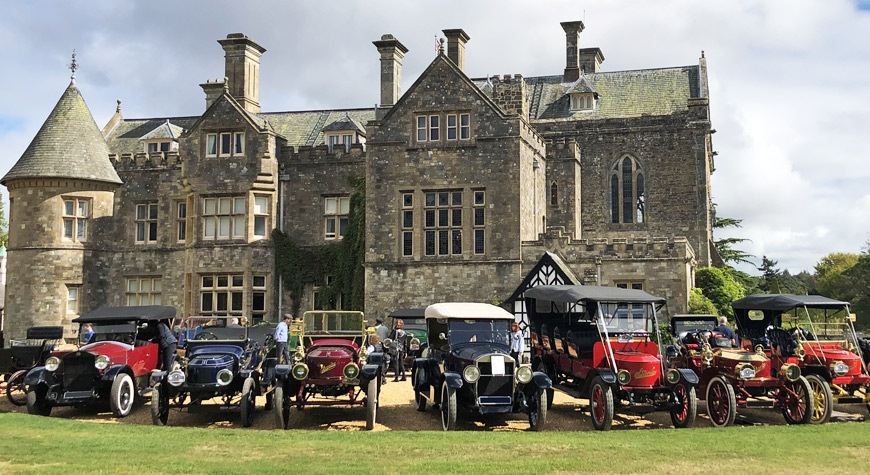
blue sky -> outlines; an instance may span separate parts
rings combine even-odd
[[[599,46],[605,54],[604,71],[697,64],[702,49],[708,59],[716,168],[712,181],[712,193],[720,215],[743,219],[743,228],[716,237],[733,235],[752,239],[744,248],[759,258],[765,254],[793,272],[811,268],[822,256],[835,251],[858,252],[870,236],[870,161],[866,147],[870,136],[870,1],[831,0],[717,1],[668,0],[646,1],[535,1],[503,0],[419,2],[364,1],[296,2],[265,0],[242,7],[235,1],[122,1],[4,2],[0,26],[0,142],[7,153],[0,155],[0,173],[5,173],[23,152],[68,83],[70,52],[76,47],[81,66],[76,79],[99,127],[107,123],[120,97],[125,118],[200,115],[206,102],[198,83],[223,76],[223,53],[216,40],[232,32],[244,32],[268,49],[262,58],[260,101],[265,111],[371,106],[378,101],[378,55],[371,41],[391,32],[410,49],[403,63],[403,85],[406,90],[433,58],[433,36],[448,28],[464,28],[470,37],[465,68],[471,77],[510,73],[527,75],[562,74],[565,36],[558,22],[586,18],[580,46]]]

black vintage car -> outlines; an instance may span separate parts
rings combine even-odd
[[[412,366],[415,359],[420,357],[423,351],[428,345],[427,331],[426,322],[424,316],[425,308],[406,308],[396,310],[389,315],[386,322],[389,328],[394,328],[397,320],[403,321],[406,338],[403,348],[405,349],[405,367],[409,368]],[[386,351],[392,351],[388,347]]]
[[[73,320],[74,324],[91,324],[94,334],[84,345],[74,351],[54,351],[46,360],[44,365],[33,368],[25,377],[27,409],[29,413],[48,416],[54,406],[82,406],[98,400],[107,401],[115,417],[124,417],[130,413],[135,397],[142,395],[149,387],[151,373],[157,365],[159,346],[151,341],[157,337],[157,325],[161,322],[171,326],[176,314],[176,308],[167,306],[134,306],[130,307],[103,307]]]
[[[414,361],[412,369],[412,383],[418,410],[424,411],[428,401],[440,408],[443,430],[456,430],[458,408],[462,407],[482,414],[523,412],[528,414],[531,429],[538,431],[545,427],[547,414],[546,392],[551,386],[551,380],[546,374],[532,371],[530,365],[521,365],[509,355],[510,326],[515,317],[500,307],[479,303],[440,303],[428,306],[425,311],[428,333],[428,347],[422,356]]]
[[[26,404],[26,387],[24,383],[26,374],[35,367],[43,365],[52,351],[58,349],[58,345],[63,344],[63,326],[39,326],[27,328],[26,338],[21,340],[13,339],[8,350],[8,368],[3,368],[3,372],[6,373],[6,398],[15,405],[21,406]]]
[[[168,371],[155,371],[152,376],[154,383],[151,405],[152,423],[161,426],[167,424],[170,407],[186,408],[190,411],[201,411],[240,410],[242,426],[248,427],[252,424],[255,406],[255,397],[262,394],[261,382],[264,370],[268,367],[275,368],[275,358],[266,358],[271,343],[267,343],[263,332],[253,332],[236,317],[189,317],[180,325],[184,356],[180,358],[177,366]],[[202,404],[214,398],[218,399],[219,404]]]

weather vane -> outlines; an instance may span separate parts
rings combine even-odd
[[[68,66],[72,73],[71,75],[71,79],[75,81],[75,74],[79,66],[76,60],[76,52],[74,48],[72,55],[71,63]]]

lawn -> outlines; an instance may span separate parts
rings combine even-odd
[[[412,432],[265,431],[237,429],[209,429],[102,424],[15,414],[0,414],[0,473],[36,472],[43,473],[332,473],[351,471],[359,473],[536,473],[594,471],[598,472],[739,473],[866,473],[870,468],[870,423],[842,423],[814,426],[733,427],[725,429],[645,430],[564,433]]]

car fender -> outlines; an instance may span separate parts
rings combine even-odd
[[[447,385],[452,388],[457,389],[461,388],[463,385],[463,380],[461,375],[456,373],[444,373],[444,379]]]
[[[169,372],[156,370],[151,373],[150,381],[152,386],[158,383],[163,381],[168,373]]]
[[[818,376],[830,384],[831,380],[831,375],[829,370],[825,367],[820,366],[816,365],[808,365],[806,366],[801,366],[801,375],[805,377],[814,374]]]
[[[373,364],[368,362],[360,369],[362,379],[369,380],[375,379],[379,376],[381,369],[381,364]]]
[[[698,376],[693,370],[686,368],[678,368],[683,380],[687,383],[693,386],[697,386],[699,382]]]
[[[373,365],[382,366],[384,362],[384,356],[382,352],[374,352],[367,355],[366,362],[367,362],[366,366]]]
[[[552,380],[545,373],[541,372],[533,372],[532,383],[538,388],[544,389],[548,389],[552,387]]]
[[[44,366],[38,366],[30,370],[25,376],[24,381],[25,387],[35,386],[41,384],[49,385],[54,378],[48,370],[46,370]]]
[[[608,368],[602,368],[597,371],[597,376],[601,377],[604,382],[610,384],[616,384],[617,382],[616,374]]]
[[[281,382],[285,381],[290,374],[291,369],[291,365],[287,364],[277,364],[275,367],[275,374],[276,380],[281,381]]]
[[[126,373],[133,379],[135,384],[136,379],[132,371],[128,366],[124,365],[113,365],[108,368],[101,376],[101,380],[109,383],[113,382],[116,377],[121,373]]]

